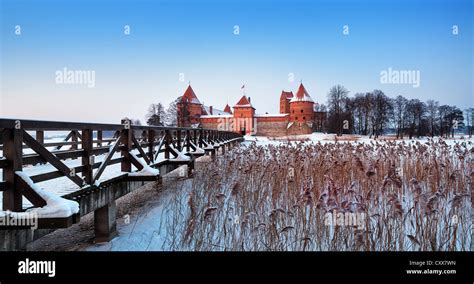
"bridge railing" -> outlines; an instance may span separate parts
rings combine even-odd
[[[72,122],[42,121],[9,119],[0,119],[0,149],[3,153],[0,163],[0,168],[3,172],[3,181],[0,181],[0,189],[3,193],[3,210],[22,212],[22,199],[24,195],[35,207],[45,206],[45,201],[15,172],[22,171],[25,166],[37,166],[48,163],[54,167],[54,171],[31,175],[30,179],[35,183],[66,177],[78,186],[78,190],[95,185],[107,167],[116,164],[120,164],[121,172],[132,172],[132,165],[140,171],[146,166],[155,167],[161,163],[171,162],[175,159],[179,160],[180,155],[184,154],[192,158],[203,154],[203,149],[210,148],[223,142],[241,139],[241,135],[237,133],[209,129],[195,128],[132,125],[129,120],[123,120],[121,124],[82,123]],[[45,142],[45,132],[57,132],[59,131],[67,133],[63,141]],[[81,159],[80,166],[68,166],[63,162],[70,159]],[[96,161],[96,156],[104,155],[102,161]],[[164,159],[158,160],[160,153],[163,153]],[[117,158],[116,153],[121,153]]]

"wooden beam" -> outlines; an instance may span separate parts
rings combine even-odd
[[[93,178],[92,183],[93,183],[98,180],[109,163],[111,159],[115,153],[118,148],[120,143],[121,143],[123,136],[124,135],[119,135],[115,143],[110,150]]]
[[[151,164],[150,160],[143,150],[139,142],[138,142],[136,138],[132,133],[132,141],[136,148],[142,156],[148,165]]]
[[[32,137],[25,131],[23,129],[23,139],[26,144],[34,151],[44,158],[48,162],[61,172],[77,185],[81,187],[84,185],[84,180],[75,173],[53,154],[50,152]]]
[[[63,142],[67,142],[72,136],[72,131],[70,131],[66,137],[67,138],[64,138]],[[61,149],[63,145],[58,145],[56,148],[56,150],[60,150]]]
[[[157,151],[155,156],[154,159],[155,160],[157,159],[159,154],[161,151],[161,149],[165,142],[165,137],[167,136],[163,135],[159,142]]]
[[[136,159],[134,155],[129,155],[130,162],[138,169],[138,171],[142,170],[144,168],[142,164]]]
[[[21,190],[22,194],[36,207],[42,207],[47,205],[46,201],[25,181],[19,176],[15,173],[15,181],[18,185],[18,186]]]

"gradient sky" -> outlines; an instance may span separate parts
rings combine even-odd
[[[221,1],[119,1],[83,0],[61,1],[29,0],[1,0],[1,72],[0,117],[119,123],[124,116],[143,120],[148,105],[153,102],[161,102],[166,105],[184,92],[189,80],[201,102],[222,109],[227,102],[233,106],[242,95],[240,87],[245,84],[247,93],[258,113],[278,112],[281,89],[295,91],[301,79],[315,101],[325,103],[330,86],[343,84],[352,94],[381,88],[390,98],[399,95],[423,100],[434,99],[443,104],[453,104],[462,108],[473,107],[472,2],[456,0],[436,1]],[[93,89],[83,85],[59,85],[55,83],[55,72],[65,67],[72,70],[94,70],[96,74],[96,85]],[[380,83],[380,72],[389,68],[400,70],[421,70],[421,86],[415,89],[410,85],[384,85]],[[131,25],[131,35],[123,35],[123,25]],[[452,35],[452,25],[459,26],[459,35]],[[18,36],[14,33],[16,24],[21,26],[22,34]],[[344,24],[349,26],[349,35],[342,34]],[[240,26],[240,35],[234,35],[234,25]],[[288,73],[294,73],[295,81],[289,82]],[[179,73],[185,73],[185,82],[179,81]]]

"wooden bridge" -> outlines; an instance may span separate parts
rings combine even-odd
[[[163,175],[183,165],[187,166],[186,176],[191,177],[193,172],[195,159],[204,155],[215,156],[243,140],[240,134],[229,132],[197,128],[162,127],[131,125],[129,120],[122,120],[121,124],[107,124],[0,119],[0,148],[4,156],[0,160],[0,168],[3,172],[3,181],[0,181],[0,191],[3,195],[3,211],[22,212],[29,208],[23,208],[23,196],[31,203],[33,208],[45,207],[48,203],[35,189],[35,183],[67,177],[78,188],[61,197],[79,202],[79,213],[67,217],[55,218],[38,218],[38,230],[31,230],[27,227],[0,226],[0,250],[23,250],[26,244],[58,228],[66,228],[79,221],[82,216],[94,211],[95,227],[95,236],[97,241],[108,241],[116,235],[116,209],[115,200],[139,188],[148,182],[160,182]],[[55,170],[27,176],[26,182],[24,172],[25,168],[39,167],[50,164]],[[54,133],[59,131],[69,134],[62,141],[45,143],[45,132]],[[116,164],[120,164],[120,171],[112,178],[106,180],[100,179],[106,169]],[[148,168],[158,169],[160,174],[136,174]],[[80,160],[79,166],[67,166],[66,160]]]

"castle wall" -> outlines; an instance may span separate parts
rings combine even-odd
[[[311,134],[312,132],[312,128],[307,124],[309,123],[301,122],[293,122],[287,129],[287,135],[294,135]]]
[[[256,117],[257,123],[257,136],[271,136],[275,137],[288,135],[286,131],[288,123],[288,116],[274,116],[276,117],[269,116],[264,117]]]

